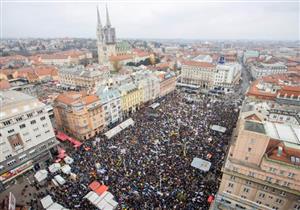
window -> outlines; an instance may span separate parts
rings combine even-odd
[[[289,171],[288,177],[290,178],[292,178],[296,175],[294,173],[290,172]]]
[[[254,177],[255,175],[255,173],[250,171],[249,174],[249,176]]]
[[[275,173],[276,173],[277,169],[272,167],[270,167],[269,170],[270,172]]]
[[[231,181],[232,180],[235,180],[235,176],[230,176]]]
[[[245,188],[244,187],[243,192],[248,193],[250,189],[249,188]]]
[[[33,124],[36,124],[36,120],[33,120],[29,123]]]
[[[10,154],[6,156],[5,159],[8,159],[12,157],[12,154]]]
[[[228,183],[228,187],[229,187],[233,188],[234,184],[232,183]]]
[[[39,114],[43,113],[43,110],[40,110],[36,112]]]
[[[252,182],[248,180],[246,182],[247,185],[251,185]]]
[[[39,128],[34,128],[33,131],[35,131],[35,132],[39,130]]]
[[[31,140],[32,139],[29,139],[25,140],[25,142],[30,142]]]
[[[33,113],[28,113],[30,114],[27,114],[28,119],[29,118],[33,117]]]
[[[249,147],[248,150],[248,152],[251,152],[252,148]]]
[[[8,166],[12,166],[13,165],[16,163],[16,160],[14,159],[8,162],[7,163]]]
[[[45,133],[49,133],[50,131],[51,130],[47,130],[46,132],[45,130]]]
[[[259,197],[264,198],[265,196],[265,194],[263,193],[259,193]]]
[[[272,178],[267,176],[266,179],[267,182],[271,182],[272,180]]]
[[[279,204],[281,204],[283,201],[281,199],[277,198],[275,202]]]
[[[27,126],[25,124],[21,124],[20,126],[19,124],[20,129],[25,128]]]
[[[40,118],[41,122],[42,121],[46,119],[44,115],[43,117]]]
[[[250,158],[247,156],[246,155],[245,160],[248,160]]]
[[[13,133],[14,131],[14,129],[10,129],[9,131],[8,129],[8,133]]]
[[[41,126],[46,127],[49,125],[46,123]]]
[[[262,202],[258,200],[257,199],[256,203],[261,204]]]
[[[37,138],[41,137],[41,134],[40,134],[35,137]]]
[[[9,120],[2,123],[4,124],[2,125],[6,126],[11,124],[11,121]]]
[[[282,191],[280,193],[281,196],[285,196],[286,194],[286,192]]]
[[[18,122],[23,120],[23,118],[21,117],[17,117],[19,118],[16,118],[17,123]]]
[[[242,195],[241,194],[241,198],[246,199],[246,196]]]
[[[294,210],[300,210],[300,204],[295,204],[294,206]]]

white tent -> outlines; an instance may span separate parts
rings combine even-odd
[[[71,173],[71,169],[70,165],[67,164],[65,165],[61,168],[62,172],[66,174],[70,174]]]
[[[198,158],[194,158],[191,164],[191,166],[192,166],[206,172],[209,171],[209,170],[211,166],[211,162]]]
[[[61,176],[59,175],[57,175],[53,178],[61,185],[62,185],[66,183],[65,179]]]
[[[161,104],[158,103],[154,103],[151,105],[149,106],[153,109],[155,109]]]
[[[52,173],[54,173],[60,170],[61,168],[61,167],[60,163],[55,163],[51,165],[48,167],[48,170]]]
[[[91,203],[99,209],[102,210],[111,210],[116,209],[116,208],[118,204],[114,199],[113,201],[114,196],[109,192],[105,192],[100,196],[96,193],[92,191],[90,191],[84,198],[88,199]]]
[[[55,202],[56,203],[54,203],[50,206],[46,209],[48,210],[61,210],[65,209],[63,206]]]
[[[55,179],[52,179],[52,183],[56,186],[60,186],[59,185]]]
[[[39,170],[34,176],[38,183],[39,182],[40,182],[46,179],[48,175],[48,171],[44,170]]]
[[[73,158],[72,158],[68,156],[67,155],[64,159],[65,163],[70,164],[72,164],[74,162]]]
[[[46,209],[47,208],[53,204],[54,203],[50,195],[48,195],[46,196],[40,200],[43,207],[44,208]]]
[[[217,131],[223,133],[226,131],[226,128],[218,125],[213,125],[209,127],[211,128],[211,129],[215,131]]]
[[[124,129],[130,126],[130,125],[134,125],[134,120],[133,122],[132,118],[130,118],[126,120],[115,127],[106,132],[105,134],[108,139],[112,138],[114,136],[120,132]]]

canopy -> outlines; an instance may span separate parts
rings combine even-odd
[[[215,131],[217,131],[223,133],[226,131],[226,128],[218,125],[213,125],[209,127],[211,128],[211,129]]]
[[[56,135],[57,138],[62,141],[66,141],[68,139],[68,135],[67,135],[64,133],[60,131],[58,131]]]
[[[114,136],[123,130],[131,125],[134,125],[134,120],[133,122],[132,118],[130,118],[126,120],[115,127],[106,132],[105,134],[108,139],[112,138]]]
[[[57,175],[53,178],[61,185],[62,185],[66,183],[65,179],[60,175]]]
[[[95,190],[94,191],[99,195],[101,195],[108,190],[108,187],[106,185],[102,185]]]
[[[64,161],[68,164],[72,164],[74,161],[74,159],[68,156],[67,155],[64,159]]]
[[[38,183],[39,182],[40,182],[46,179],[48,175],[48,171],[44,170],[39,170],[34,176]]]
[[[90,191],[84,198],[88,199],[91,203],[99,209],[102,210],[111,210],[116,209],[116,208],[118,204],[114,199],[113,201],[114,196],[109,192],[107,191],[105,192],[100,196],[96,193],[92,191]]]
[[[54,203],[50,195],[48,195],[46,196],[40,200],[43,207],[44,208],[46,209],[47,208],[53,204]]]
[[[61,167],[60,163],[55,163],[51,165],[48,167],[48,170],[52,173],[54,173],[60,170],[61,168]]]
[[[47,210],[66,210],[66,208],[65,208],[61,205],[55,202],[56,203],[53,203],[49,208],[48,206]]]
[[[92,190],[94,191],[102,185],[97,181],[93,181],[88,187]]]
[[[209,170],[211,166],[211,162],[198,158],[194,158],[191,164],[191,166],[192,166],[206,172],[209,171]]]
[[[61,168],[62,172],[66,174],[70,174],[71,173],[71,169],[70,165],[67,164],[65,165]]]
[[[150,108],[155,109],[161,104],[158,103],[152,103],[154,104],[150,105]]]

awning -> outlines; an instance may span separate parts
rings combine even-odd
[[[108,187],[106,185],[102,185],[95,190],[94,191],[99,195],[101,195],[108,190]]]
[[[115,127],[106,132],[105,134],[108,139],[112,138],[114,136],[120,132],[124,129],[130,126],[130,125],[134,125],[134,120],[133,122],[132,118],[130,118],[126,120]]]
[[[68,139],[68,135],[67,135],[64,133],[60,131],[58,131],[56,135],[57,138],[62,141],[66,141]]]
[[[97,181],[93,181],[88,187],[92,190],[94,191],[102,185]]]
[[[211,162],[198,158],[194,158],[191,164],[191,166],[195,167],[196,168],[206,172],[209,171],[209,170],[211,166]]]

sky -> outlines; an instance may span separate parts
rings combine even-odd
[[[177,39],[249,39],[284,40],[299,40],[300,34],[299,2],[292,1],[286,2],[278,2],[265,1],[262,3],[258,1],[230,1],[198,2],[194,0],[180,1],[160,0],[122,0],[124,1],[110,0],[108,4],[111,22],[116,29],[117,38],[146,38]],[[76,0],[72,1],[68,0],[61,3],[56,1],[36,0],[32,1],[18,0],[1,0],[1,36],[4,38],[50,38],[67,37],[96,38],[96,6],[99,6],[102,24],[106,23],[105,16],[105,2],[90,1],[87,3],[83,3]]]

